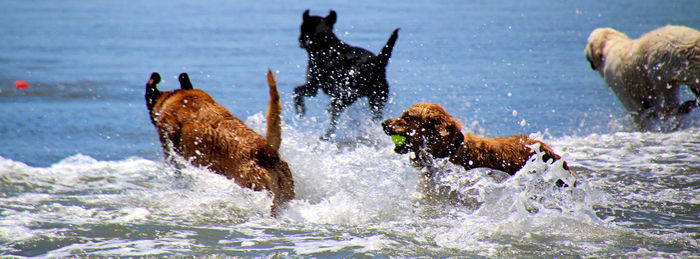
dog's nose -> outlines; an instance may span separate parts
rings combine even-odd
[[[383,121],[381,124],[384,132],[385,134],[389,135],[393,134],[393,130],[389,124],[387,119],[387,121]]]
[[[390,127],[390,126],[388,122],[388,120],[383,121],[381,123],[382,127],[386,132]]]

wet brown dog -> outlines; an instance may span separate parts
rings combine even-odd
[[[482,167],[500,170],[513,175],[523,167],[531,156],[536,154],[527,146],[538,143],[540,150],[545,153],[542,158],[546,161],[550,159],[559,160],[560,156],[554,153],[550,147],[541,141],[535,140],[519,135],[509,137],[483,138],[469,134],[462,134],[461,129],[461,124],[447,113],[439,104],[419,103],[410,107],[399,117],[386,120],[382,123],[385,133],[389,135],[399,135],[405,137],[405,141],[397,144],[394,150],[398,153],[404,154],[412,151],[416,157],[411,158],[413,165],[417,167],[430,167],[430,156],[434,158],[448,158],[450,162],[461,166],[468,170]],[[562,167],[571,173],[575,180],[576,175],[570,171],[565,161]],[[558,180],[557,185],[564,185],[564,181]],[[428,178],[432,175],[423,175],[424,178]]]
[[[267,190],[274,196],[271,213],[274,217],[284,203],[294,198],[294,182],[287,163],[280,158],[278,151],[281,140],[281,131],[280,118],[281,106],[273,75],[268,70],[267,78],[270,95],[267,113],[267,138],[264,138],[249,128],[240,120],[232,115],[202,90],[193,89],[187,74],[183,73],[179,78],[181,89],[161,92],[155,87],[161,80],[159,73],[153,73],[147,84],[145,97],[151,120],[158,132],[167,161],[175,162],[174,156],[178,155],[190,161],[193,165],[206,167],[233,180],[241,186],[258,191]]]

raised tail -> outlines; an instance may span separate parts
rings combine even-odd
[[[267,81],[269,89],[269,93],[270,97],[268,104],[268,108],[266,112],[267,127],[266,134],[266,139],[267,145],[271,147],[274,151],[278,151],[281,143],[281,121],[280,116],[282,108],[281,104],[279,100],[280,97],[278,93],[274,76],[271,70],[268,69],[267,77]]]
[[[157,88],[157,84],[161,82],[161,78],[158,72],[153,72],[151,76],[146,85],[145,97],[146,101],[146,105],[149,111],[150,112],[153,108],[157,100],[161,93]]]
[[[395,43],[398,37],[398,35],[399,27],[392,32],[392,33],[388,41],[387,42],[381,50],[378,55],[378,64],[384,67],[385,66],[387,65],[393,49]]]

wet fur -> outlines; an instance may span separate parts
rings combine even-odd
[[[412,162],[415,167],[431,167],[432,158],[443,158],[447,157],[450,162],[461,166],[468,170],[482,167],[500,170],[512,175],[519,171],[535,153],[528,145],[539,144],[540,151],[544,152],[543,159],[546,161],[550,159],[557,160],[561,158],[547,145],[540,141],[531,139],[522,135],[506,137],[484,138],[469,134],[461,133],[461,124],[451,116],[438,104],[418,103],[408,108],[400,117],[389,119],[383,122],[383,127],[386,135],[400,135],[406,137],[405,143],[394,148],[397,153],[404,153],[413,152]],[[568,165],[564,161],[563,168],[571,173],[575,178],[575,174],[569,170]],[[432,175],[423,175],[428,178]],[[431,174],[430,169],[426,174]],[[558,182],[561,186],[564,182]]]
[[[629,113],[636,125],[642,130],[646,130],[655,119],[673,115],[681,115],[689,112],[699,105],[696,99],[679,104],[679,93],[680,85],[687,85],[696,96],[700,98],[700,32],[689,27],[669,25],[644,34],[638,39],[631,39],[624,34],[611,28],[600,28],[593,31],[588,38],[584,53],[593,70],[598,71]]]
[[[291,173],[287,164],[278,154],[281,138],[280,114],[281,106],[272,73],[268,71],[267,77],[270,94],[270,100],[267,113],[267,139],[259,135],[217,103],[203,91],[193,88],[186,73],[182,73],[179,78],[181,89],[161,92],[155,87],[160,81],[160,75],[154,72],[146,86],[146,102],[152,122],[158,133],[167,161],[175,163],[174,155],[178,155],[190,161],[193,165],[206,167],[212,171],[221,174],[234,181],[241,186],[258,191],[267,190],[273,194],[272,216],[276,216],[279,209],[286,202],[294,198],[294,185]]]
[[[389,87],[386,77],[386,68],[394,45],[398,36],[398,29],[394,30],[387,43],[376,56],[369,51],[362,48],[351,46],[338,39],[332,30],[338,15],[332,9],[327,17],[309,16],[309,9],[303,14],[299,40],[300,47],[306,49],[308,56],[308,61],[306,77],[306,83],[295,88],[294,95],[295,108],[300,117],[305,114],[304,97],[316,96],[319,89],[331,97],[331,102],[327,108],[330,115],[330,125],[323,138],[327,140],[335,130],[339,116],[344,109],[352,104],[360,97],[367,97],[374,121],[382,120],[382,113],[388,97]]]

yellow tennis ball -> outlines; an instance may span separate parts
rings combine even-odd
[[[399,135],[391,135],[392,141],[396,146],[400,146],[401,145],[406,141],[406,137]]]

